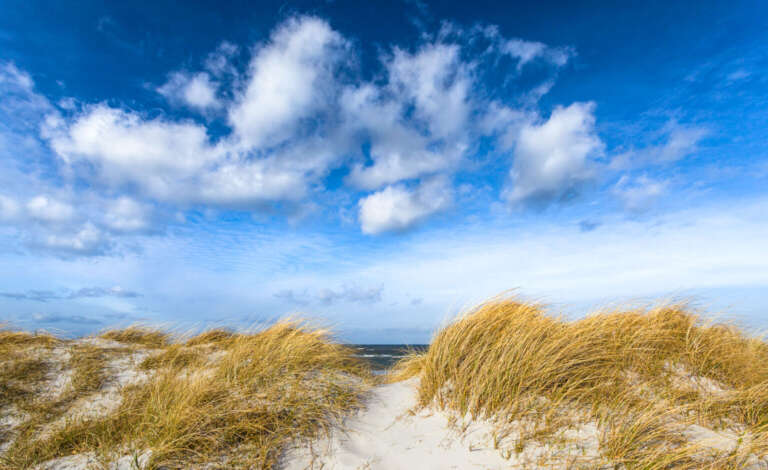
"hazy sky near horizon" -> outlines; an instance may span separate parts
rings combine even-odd
[[[333,327],[344,340],[356,342],[426,342],[435,327],[462,308],[509,288],[574,314],[607,302],[685,296],[756,327],[768,327],[768,35],[763,2],[486,2],[218,1],[56,2],[3,0],[0,18],[0,322],[79,335],[120,323],[149,322],[187,327],[212,325],[247,326],[299,312]]]

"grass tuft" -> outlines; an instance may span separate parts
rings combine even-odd
[[[224,329],[212,329],[199,334],[190,338],[186,342],[186,346],[193,346],[209,344],[216,344],[231,340],[235,334],[232,331]]]
[[[541,442],[553,438],[559,431],[586,422],[598,423],[601,430],[600,454],[608,463],[627,468],[697,468],[725,457],[718,455],[702,461],[702,451],[688,445],[683,437],[686,427],[694,423],[730,428],[763,443],[768,421],[768,344],[731,326],[704,323],[690,307],[684,304],[601,312],[573,322],[548,314],[543,306],[498,297],[468,312],[437,333],[426,354],[412,355],[397,365],[394,377],[420,376],[419,406],[437,405],[464,414],[496,420],[504,435],[510,426],[533,421],[538,423],[532,435]],[[734,455],[744,457],[744,449]]]
[[[147,340],[146,330],[112,333],[107,338],[132,344],[165,345],[161,351],[148,356],[138,367],[150,372],[150,379],[122,388],[118,407],[106,415],[71,419],[43,434],[42,420],[22,426],[16,440],[0,460],[8,468],[29,468],[54,458],[85,452],[96,452],[105,465],[119,455],[150,452],[149,469],[164,466],[172,468],[212,465],[218,468],[273,468],[287,445],[315,438],[328,431],[346,415],[361,405],[361,398],[372,379],[369,369],[356,358],[354,349],[331,342],[328,332],[310,328],[300,322],[286,321],[254,334],[221,335],[217,332],[200,335],[199,342],[169,344],[166,337]],[[104,353],[97,347],[78,345],[72,353],[73,390],[98,390],[103,381]],[[47,420],[58,417],[62,413],[48,413]]]
[[[128,344],[139,345],[152,348],[161,348],[167,346],[171,340],[171,335],[162,331],[143,326],[132,326],[127,328],[107,331],[101,334],[100,337],[106,339]]]

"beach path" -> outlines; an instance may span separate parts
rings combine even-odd
[[[502,458],[501,453],[488,444],[492,441],[490,425],[474,424],[461,431],[452,425],[448,414],[433,410],[412,411],[416,404],[418,379],[383,385],[374,388],[365,409],[344,423],[345,431],[335,430],[330,438],[322,439],[308,447],[294,448],[285,454],[282,468],[289,470],[318,469],[331,470],[386,469],[390,470],[405,469],[489,469],[510,468],[511,462]]]

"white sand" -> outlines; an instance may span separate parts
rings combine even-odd
[[[309,446],[292,449],[284,456],[282,468],[286,470],[318,469],[331,470],[384,469],[390,470],[405,469],[486,469],[533,468],[534,462],[545,453],[551,454],[554,450],[534,445],[527,446],[523,452],[505,454],[510,458],[504,459],[501,451],[493,448],[493,425],[479,420],[458,427],[447,412],[426,410],[414,414],[410,411],[415,407],[418,380],[413,380],[380,386],[374,389],[367,407],[345,423],[346,432],[335,431],[330,439],[324,439]],[[583,453],[593,454],[597,444],[595,428],[594,434],[589,430],[578,438],[586,443]]]
[[[532,440],[523,423],[509,423],[504,438],[497,438],[496,428],[491,422],[455,416],[449,412],[432,409],[416,411],[418,378],[407,381],[379,386],[373,389],[363,409],[332,431],[330,437],[287,450],[279,467],[288,470],[321,469],[327,470],[470,469],[528,469],[579,468],[577,464],[586,463],[589,469],[598,461],[600,430],[590,421],[564,429],[557,437],[544,444]],[[152,352],[144,350],[116,357],[106,365],[105,372],[108,378],[101,390],[77,400],[59,420],[49,424],[41,434],[67,419],[102,417],[119,407],[122,387],[148,380],[150,373],[138,369],[140,362]],[[689,425],[683,432],[689,441],[720,452],[730,452],[738,447],[740,440],[749,441],[750,436],[738,430],[714,430],[698,425]],[[41,395],[51,399],[59,394],[70,384],[72,371],[67,368],[69,352],[60,348],[48,353],[53,368],[41,386]],[[51,460],[36,467],[40,470],[83,470],[100,467],[94,453],[86,453]],[[0,408],[0,457],[12,442],[15,428],[28,418],[14,406]],[[678,383],[709,395],[726,393],[722,385],[708,379],[692,376],[681,369],[674,369]],[[133,456],[125,453],[116,457],[108,469],[125,470],[145,467],[150,453]],[[750,470],[768,470],[768,457],[751,455],[743,467]],[[524,445],[516,446],[522,435]],[[108,348],[112,344],[97,344]]]

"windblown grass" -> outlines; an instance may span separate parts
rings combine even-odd
[[[194,346],[208,344],[216,344],[233,339],[234,333],[225,329],[212,329],[199,334],[190,338],[185,342],[186,346]]]
[[[148,467],[188,468],[210,465],[214,468],[272,468],[288,445],[315,438],[340,422],[345,414],[360,406],[360,400],[371,379],[369,369],[354,356],[354,350],[332,342],[327,332],[310,328],[298,322],[286,321],[254,334],[234,334],[215,331],[202,334],[185,342],[172,343],[169,336],[141,328],[105,333],[103,338],[125,343],[135,349],[140,345],[155,351],[135,366],[148,378],[118,389],[118,405],[106,415],[72,415],[73,398],[102,393],[110,382],[105,360],[128,352],[108,350],[89,343],[73,345],[70,360],[72,379],[65,406],[61,397],[43,403],[46,409],[33,415],[16,433],[16,439],[4,454],[0,454],[0,468],[30,468],[45,461],[75,454],[95,453],[104,465],[122,455],[150,455]]]
[[[168,345],[171,339],[171,335],[161,331],[144,326],[136,325],[127,328],[107,331],[101,334],[102,338],[128,344],[139,345],[152,348],[160,348]]]
[[[426,354],[410,356],[396,367],[395,377],[420,376],[419,400],[422,407],[433,404],[471,417],[496,420],[501,436],[511,434],[510,428],[527,422],[536,424],[526,436],[518,438],[517,451],[525,448],[526,439],[542,441],[555,437],[561,430],[586,422],[596,423],[601,430],[600,455],[605,463],[627,468],[727,468],[750,454],[764,456],[768,418],[768,344],[731,326],[706,324],[686,305],[668,305],[647,309],[601,312],[572,323],[548,314],[542,306],[506,299],[495,299],[473,309],[437,333]],[[693,423],[733,430],[750,442],[733,451],[707,454],[703,447],[690,444],[685,437],[686,428]]]

